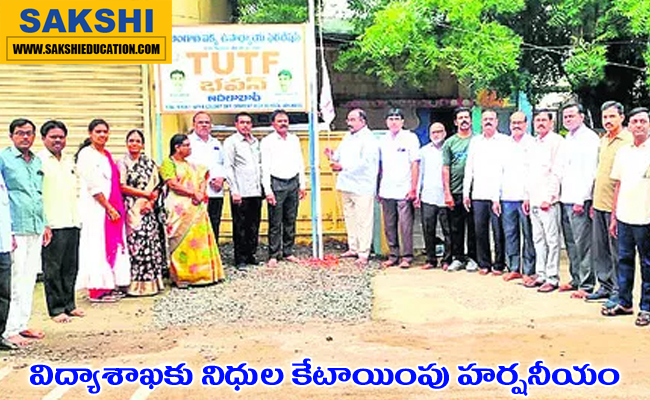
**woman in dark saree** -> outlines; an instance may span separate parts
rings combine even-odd
[[[127,242],[131,259],[131,283],[128,289],[128,296],[148,296],[155,295],[164,290],[162,275],[163,269],[168,267],[165,245],[165,235],[164,231],[165,221],[163,198],[161,194],[162,182],[159,176],[158,166],[142,152],[145,143],[143,134],[140,130],[134,129],[128,132],[126,139],[128,152],[118,164],[121,178],[121,190],[124,197],[126,212]]]

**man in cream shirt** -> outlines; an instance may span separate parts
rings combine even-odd
[[[640,310],[634,324],[642,328],[650,324],[650,152],[647,140],[650,127],[649,109],[641,107],[630,110],[628,127],[634,136],[633,143],[621,147],[616,155],[611,177],[616,181],[610,226],[612,236],[618,237],[619,253],[619,268],[618,272],[619,294],[617,301],[612,304],[606,304],[600,312],[606,316],[628,315],[633,313],[632,292],[634,284],[637,251],[641,270],[641,291]]]
[[[367,266],[371,248],[374,217],[374,201],[377,184],[377,177],[379,165],[379,149],[377,141],[367,126],[367,118],[365,112],[360,109],[354,109],[348,113],[347,122],[349,133],[344,137],[336,151],[326,150],[326,155],[330,160],[330,165],[333,171],[338,172],[336,187],[341,193],[348,237],[348,250],[340,257],[357,257],[356,265]]]
[[[59,323],[69,323],[72,317],[83,317],[85,314],[83,310],[76,307],[75,296],[75,284],[79,267],[78,256],[79,252],[80,224],[78,205],[79,190],[78,179],[73,158],[63,151],[66,146],[67,129],[63,121],[51,120],[42,125],[40,130],[45,149],[37,154],[42,161],[43,179],[43,204],[47,224],[46,229],[51,232],[51,242],[43,247],[42,258],[46,299],[48,312],[53,321]]]

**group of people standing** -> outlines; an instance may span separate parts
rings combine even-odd
[[[347,115],[348,132],[336,150],[325,149],[342,195],[349,249],[340,256],[356,258],[357,266],[368,265],[373,229],[374,199],[380,199],[389,254],[382,266],[412,267],[414,210],[420,207],[426,250],[425,269],[464,270],[522,280],[524,286],[541,292],[572,291],[572,298],[605,301],[601,314],[610,316],[631,314],[636,253],[641,261],[642,291],[637,326],[650,325],[650,146],[646,145],[650,123],[647,108],[636,108],[627,114],[628,128],[622,126],[626,118],[622,104],[608,100],[601,108],[605,133],[601,138],[584,124],[584,112],[580,104],[567,104],[561,111],[566,137],[553,132],[553,115],[544,109],[533,113],[534,136],[528,134],[527,115],[517,111],[510,116],[510,136],[498,132],[497,112],[484,109],[481,118],[482,133],[474,135],[470,109],[458,108],[455,114],[456,134],[448,137],[444,125],[437,122],[429,126],[430,142],[421,147],[416,134],[404,129],[404,116],[400,109],[391,109],[386,116],[387,133],[377,139],[368,126],[366,113],[358,108]],[[271,116],[273,131],[260,141],[252,135],[253,119],[249,113],[237,113],[234,133],[222,143],[211,135],[212,120],[205,111],[193,115],[193,133],[173,135],[169,155],[159,167],[143,153],[146,135],[134,128],[125,135],[127,154],[117,161],[106,148],[110,133],[109,123],[99,118],[89,122],[87,138],[73,157],[66,149],[67,128],[62,121],[50,120],[39,127],[44,148],[38,155],[31,151],[37,128],[29,119],[14,119],[8,129],[13,144],[0,153],[0,349],[13,349],[45,336],[41,331],[28,328],[36,275],[42,267],[48,311],[54,322],[64,323],[86,314],[75,303],[75,289],[87,289],[90,302],[116,302],[122,297],[155,295],[163,290],[163,271],[169,268],[171,280],[179,287],[217,283],[225,278],[218,247],[224,188],[228,185],[233,223],[234,261],[239,270],[255,264],[263,199],[268,203],[269,267],[277,266],[278,260],[299,261],[293,253],[298,205],[306,194],[304,162],[299,138],[290,132],[287,112],[277,109]],[[564,237],[570,264],[571,281],[559,285],[560,236]],[[436,235],[438,220],[441,224],[445,252],[438,262]]]
[[[456,134],[448,137],[443,123],[435,122],[429,128],[430,142],[420,148],[416,135],[404,129],[404,116],[399,109],[391,109],[386,116],[387,133],[377,139],[367,126],[366,113],[360,109],[351,110],[347,118],[349,131],[336,151],[326,150],[332,170],[338,173],[337,188],[342,193],[349,248],[341,257],[356,257],[359,264],[367,264],[372,235],[373,198],[377,195],[382,207],[385,235],[390,249],[389,258],[382,265],[409,268],[413,257],[412,237],[414,207],[420,207],[426,252],[425,269],[441,268],[449,272],[463,270],[501,276],[507,281],[522,279],[523,286],[544,293],[555,291],[572,292],[571,297],[591,301],[604,301],[601,313],[607,316],[631,314],[635,254],[639,253],[643,281],[640,308],[636,324],[642,326],[650,324],[650,152],[646,142],[648,135],[648,109],[636,108],[628,112],[628,128],[623,127],[626,116],[622,104],[610,100],[601,106],[604,133],[601,137],[585,125],[582,105],[575,103],[566,104],[560,111],[566,136],[553,132],[553,113],[540,109],[533,114],[533,135],[528,134],[528,119],[522,111],[510,115],[510,136],[498,132],[498,115],[488,108],[481,113],[481,134],[473,133],[471,109],[460,108],[455,111]],[[568,253],[571,280],[560,285],[559,268],[562,236]],[[439,220],[444,239],[444,252],[439,262],[436,253],[436,227]]]
[[[262,202],[265,196],[269,207],[269,266],[276,266],[279,258],[294,262],[298,261],[293,252],[298,203],[305,195],[304,163],[298,137],[288,132],[289,120],[286,112],[278,109],[272,116],[274,131],[260,142],[251,133],[252,115],[239,113],[235,119],[236,132],[223,143],[211,135],[212,122],[208,113],[200,112],[194,115],[192,134],[176,134],[171,138],[169,155],[159,167],[144,154],[145,134],[136,128],[128,132],[125,138],[127,153],[116,161],[106,147],[110,134],[109,123],[102,119],[95,119],[88,125],[88,137],[73,156],[66,150],[67,128],[63,121],[49,120],[40,128],[44,149],[38,154],[32,153],[37,127],[28,119],[16,119],[10,124],[9,135],[14,144],[0,152],[0,335],[0,349],[15,349],[45,336],[42,331],[28,328],[37,273],[42,269],[48,312],[54,322],[65,323],[86,314],[75,302],[75,290],[86,288],[90,302],[113,303],[126,296],[151,296],[164,290],[163,274],[168,268],[172,282],[179,287],[210,284],[224,280],[225,276],[217,244],[222,210],[224,184],[230,186],[236,268],[255,264]]]

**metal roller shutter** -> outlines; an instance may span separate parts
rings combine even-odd
[[[143,130],[147,139],[146,152],[151,154],[151,133],[149,120],[148,69],[147,65],[72,65],[52,64],[30,65],[0,65],[0,149],[10,145],[9,132],[9,123],[14,119],[20,117],[30,118],[39,128],[47,119],[58,119],[65,123],[69,131],[67,145],[69,150],[76,148],[88,136],[87,129],[88,123],[95,118],[103,118],[109,123],[111,132],[108,147],[113,154],[120,155],[126,152],[124,141],[126,132],[131,129],[136,128]],[[39,132],[34,145],[35,151],[43,148]]]

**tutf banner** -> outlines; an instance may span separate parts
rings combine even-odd
[[[160,113],[173,113],[194,112],[202,110],[218,113],[232,113],[241,111],[266,112],[279,108],[289,111],[304,111],[308,110],[305,25],[229,25],[225,24],[178,27],[172,28],[172,64],[159,65],[157,69],[158,109]]]
[[[49,63],[79,63],[149,64],[169,63],[171,59],[171,32],[172,0],[94,0],[54,1],[32,0],[28,1],[0,0],[0,63],[40,64]]]

